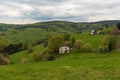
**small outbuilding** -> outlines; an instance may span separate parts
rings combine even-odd
[[[63,46],[59,48],[59,54],[70,53],[71,48],[67,46]]]

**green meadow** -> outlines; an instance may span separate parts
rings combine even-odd
[[[98,48],[100,46],[102,39],[104,35],[89,35],[89,33],[87,32],[85,32],[81,34],[74,34],[73,37],[77,38],[75,39],[80,39],[81,40],[85,43],[90,43],[91,44],[93,48]]]
[[[114,53],[109,55],[104,53],[103,54],[99,53],[87,53],[89,54],[81,53],[72,53],[68,55],[69,54],[64,55],[59,59],[54,61],[42,62],[35,62],[23,64],[14,64],[6,66],[1,66],[0,69],[0,80],[119,80],[120,78],[120,58],[120,54],[116,52]]]

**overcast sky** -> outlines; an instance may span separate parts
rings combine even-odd
[[[120,19],[120,0],[0,0],[0,23],[31,23],[41,21],[61,20],[77,22],[86,22],[106,20],[116,20]]]

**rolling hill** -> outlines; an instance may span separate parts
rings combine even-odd
[[[59,21],[42,22],[40,22],[32,24],[26,24],[22,25],[18,24],[20,25],[16,24],[0,24],[0,36],[6,37],[6,38],[10,40],[14,43],[22,43],[28,41],[35,42],[35,41],[44,39],[50,37],[52,35],[60,33],[62,34],[68,32],[66,33],[70,33],[74,34],[86,31],[90,31],[94,29],[97,29],[110,27],[114,25],[115,25],[120,22],[119,20],[110,20],[112,21],[107,21],[93,22],[89,23],[85,22],[81,23],[82,22],[75,23],[75,22]]]

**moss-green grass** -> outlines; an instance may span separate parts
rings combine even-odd
[[[35,62],[24,64],[14,64],[6,66],[1,66],[0,69],[0,79],[3,80],[120,80],[120,55],[119,53],[115,53],[108,55],[109,54],[97,53],[78,53],[69,55],[68,54],[55,61],[45,62]]]
[[[38,46],[34,46],[32,49],[32,53],[27,53],[29,52],[26,50],[15,53],[10,56],[11,60],[12,65],[13,64],[18,63],[20,63],[22,59],[28,59],[28,61],[32,61],[31,57],[32,59],[32,54],[33,52],[37,50],[42,51],[45,49],[43,45],[36,45]]]
[[[85,43],[90,43],[91,44],[93,48],[98,48],[100,45],[104,35],[100,34],[102,35],[89,35],[89,33],[88,32],[84,32],[80,34],[74,34],[73,37],[75,37],[76,40],[79,39],[83,41]]]

